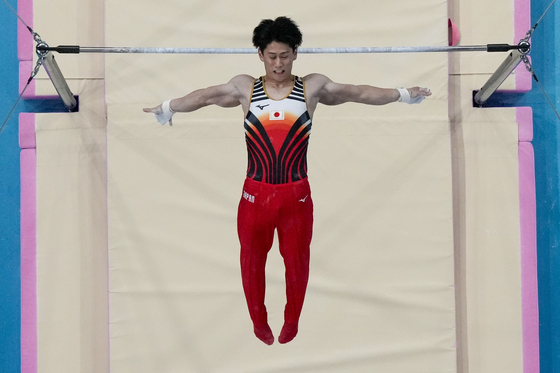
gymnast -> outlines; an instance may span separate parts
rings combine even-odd
[[[431,94],[429,89],[419,87],[388,89],[365,85],[338,84],[321,74],[313,73],[300,78],[292,74],[293,63],[297,58],[297,51],[302,42],[302,35],[297,25],[289,17],[280,17],[273,19],[262,20],[254,30],[252,41],[264,66],[265,75],[256,79],[248,75],[237,75],[225,84],[196,90],[183,97],[169,100],[153,108],[144,108],[144,112],[153,113],[160,124],[171,123],[175,112],[191,112],[206,106],[235,107],[240,105],[245,115],[245,135],[248,153],[248,167],[238,210],[237,225],[241,248],[240,252],[242,283],[255,335],[268,346],[274,343],[274,337],[268,321],[265,299],[265,267],[267,255],[273,243],[274,229],[278,232],[279,248],[284,261],[287,300],[284,312],[284,324],[278,339],[279,343],[288,343],[296,336],[308,281],[313,219],[313,204],[307,176],[307,164],[306,157],[313,114],[318,104],[335,105],[352,102],[374,105],[385,105],[393,102],[418,103]]]

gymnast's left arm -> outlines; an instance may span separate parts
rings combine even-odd
[[[369,85],[359,85],[335,83],[324,75],[317,74],[313,74],[306,77],[306,89],[311,92],[310,96],[320,103],[327,105],[336,105],[348,102],[353,102],[371,105],[383,105],[395,102],[402,102],[412,104],[420,103],[425,98],[432,94],[428,88],[415,87],[409,88],[397,88],[393,89],[376,87]]]

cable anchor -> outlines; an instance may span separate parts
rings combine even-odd
[[[44,42],[43,42],[38,34],[34,33],[34,38],[38,43],[37,45],[36,52],[38,59],[29,79],[28,80],[28,84],[33,80],[38,73],[45,60],[46,54],[47,56],[48,51],[43,50],[43,51],[39,50],[39,46],[48,48],[48,45]],[[37,38],[35,39],[35,35],[37,35]]]

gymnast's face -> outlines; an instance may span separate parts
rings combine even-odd
[[[294,51],[291,47],[286,44],[273,41],[263,51],[259,50],[259,56],[265,67],[266,76],[269,81],[284,82],[292,79],[292,66],[293,62],[297,57],[297,50]]]

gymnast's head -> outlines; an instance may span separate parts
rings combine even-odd
[[[302,35],[296,23],[288,17],[282,16],[274,20],[270,19],[265,19],[260,22],[258,26],[254,28],[252,41],[254,46],[262,53],[266,49],[268,45],[274,42],[282,43],[288,45],[295,53],[302,42]]]

